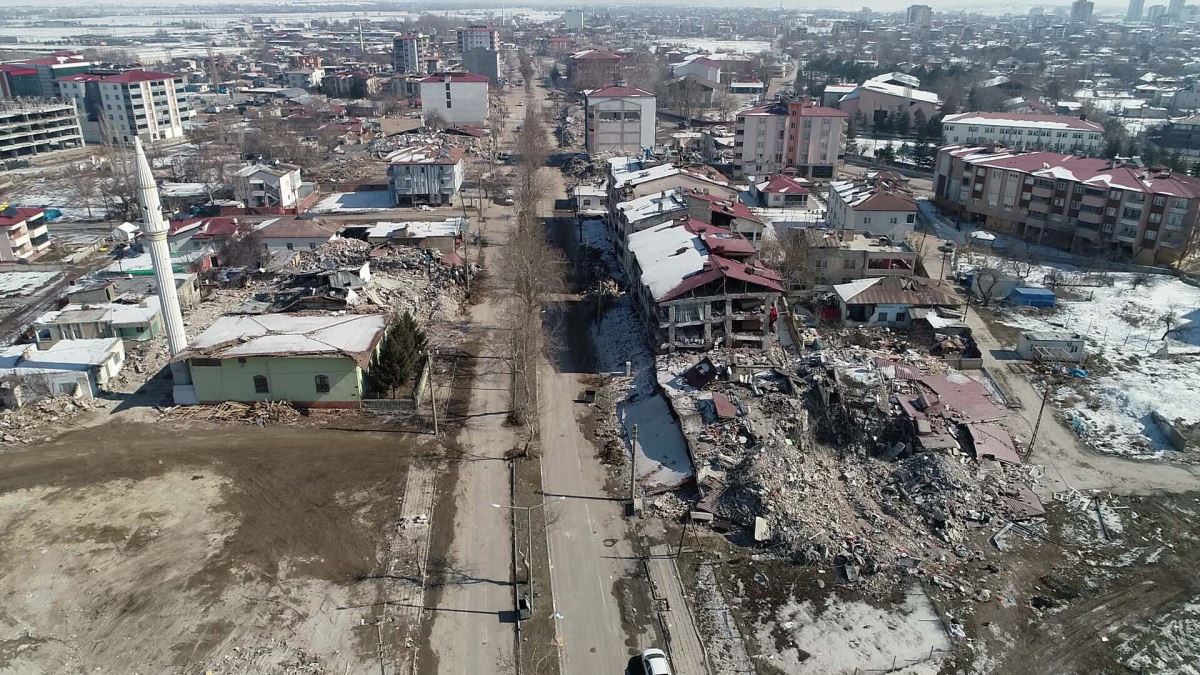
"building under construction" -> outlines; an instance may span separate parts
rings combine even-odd
[[[0,160],[7,160],[31,157],[68,149],[82,147],[84,143],[82,132],[75,107],[69,102],[20,99],[0,102]]]

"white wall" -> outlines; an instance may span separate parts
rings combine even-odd
[[[422,82],[420,86],[420,96],[424,114],[435,112],[450,125],[484,126],[489,114],[488,87],[487,82],[449,82],[449,89],[444,81]]]
[[[943,137],[948,144],[978,144],[992,142],[1016,149],[1044,150],[1065,153],[1069,153],[1079,147],[1081,152],[1088,154],[1097,154],[1103,150],[1103,132],[1093,132],[1056,128],[1045,128],[1035,125],[1017,128],[1011,127],[988,126],[980,123],[943,122]]]
[[[653,147],[655,138],[656,101],[654,97],[589,98],[586,123],[587,127],[586,139],[588,151],[592,153],[614,151],[638,152],[642,148]],[[604,119],[604,116],[617,116],[621,119]]]

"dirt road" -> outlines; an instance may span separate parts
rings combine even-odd
[[[83,671],[180,673],[213,672],[264,672],[308,664],[332,673],[378,671],[377,643],[390,647],[391,627],[378,632],[369,622],[381,589],[367,581],[375,570],[378,535],[393,514],[413,443],[391,434],[341,432],[309,428],[222,426],[175,422],[152,425],[112,422],[0,455],[0,671],[38,673]]]

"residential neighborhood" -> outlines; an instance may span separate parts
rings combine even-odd
[[[1194,673],[1200,658],[1200,535],[1200,9],[1185,0],[1000,5],[781,3],[710,4],[398,3],[257,6],[216,0],[115,6],[14,1],[0,6],[0,672],[24,673],[496,673],[660,675],[886,673]]]

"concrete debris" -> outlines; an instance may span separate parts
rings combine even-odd
[[[228,401],[215,405],[179,406],[164,410],[164,416],[183,417],[218,422],[237,422],[261,426],[290,423],[302,418],[302,413],[286,401],[260,401],[250,404]]]
[[[797,563],[833,567],[843,582],[882,592],[901,576],[936,578],[949,589],[970,589],[964,568],[982,555],[970,547],[973,532],[1009,521],[1028,521],[1045,513],[1034,508],[1029,467],[977,457],[965,424],[992,410],[1006,412],[981,395],[982,385],[884,331],[853,331],[849,334],[804,335],[794,342],[810,348],[790,354],[784,351],[714,350],[706,354],[717,375],[698,389],[687,383],[696,360],[694,356],[670,355],[659,358],[658,379],[680,421],[697,466],[699,499],[694,508],[713,513],[718,522],[746,528],[753,538]]]
[[[65,396],[40,399],[13,411],[0,411],[0,451],[42,440],[57,432],[60,427],[81,413],[99,407],[95,401]]]

